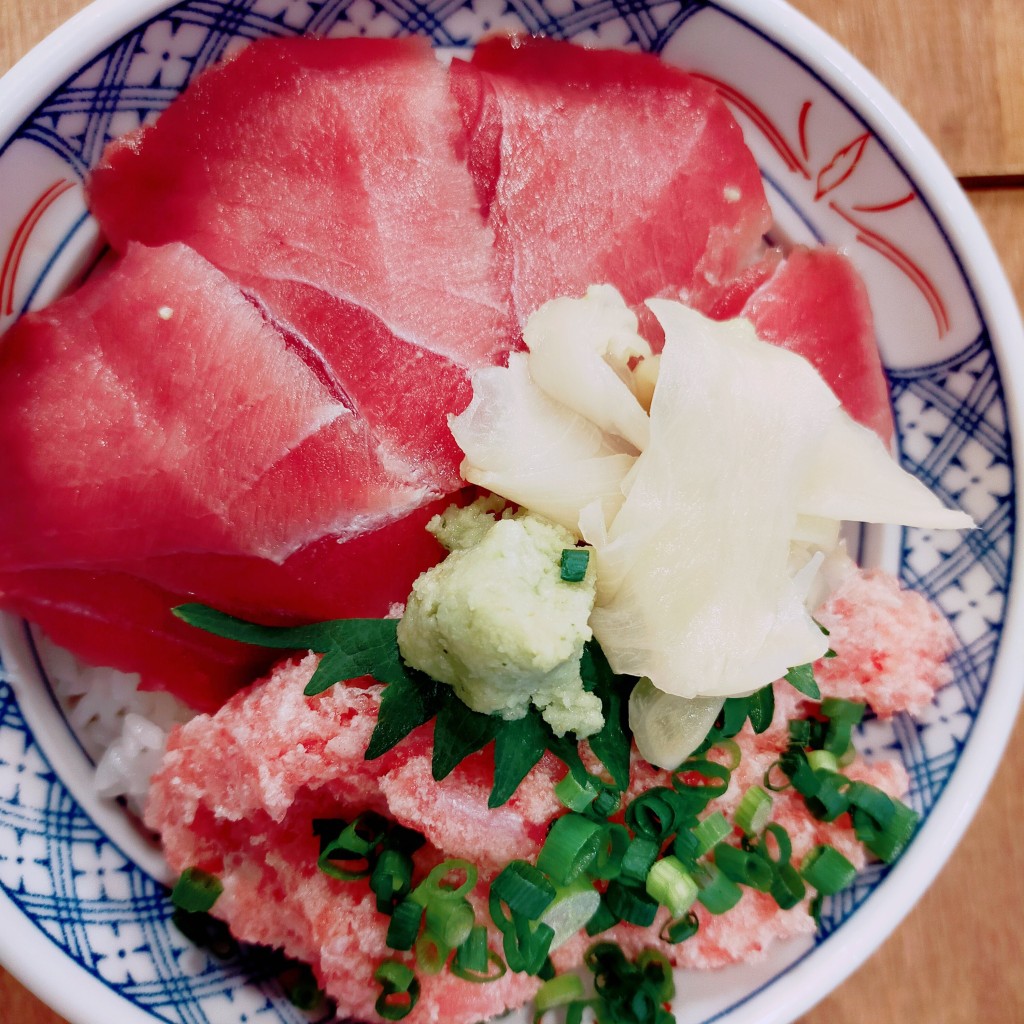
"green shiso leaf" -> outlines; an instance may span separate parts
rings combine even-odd
[[[763,687],[748,697],[748,716],[753,730],[757,735],[765,732],[770,726],[774,716],[775,706],[774,687],[770,684]]]
[[[815,700],[820,699],[821,695],[813,674],[813,669],[811,663],[791,668],[787,671],[785,678],[793,687],[806,696]]]
[[[500,723],[495,739],[493,787],[488,802],[488,807],[492,809],[501,806],[509,800],[525,777],[538,762],[547,748],[549,731],[539,714],[532,707],[523,718]]]
[[[372,734],[365,755],[365,760],[373,760],[390,750],[417,728],[434,718],[443,703],[447,687],[434,681],[424,674],[407,669],[403,677],[388,684],[382,694],[377,723]]]
[[[381,682],[390,683],[407,676],[399,654],[396,639],[397,619],[342,619],[292,627],[274,627],[251,623],[200,604],[185,604],[172,609],[175,615],[192,626],[221,637],[252,645],[278,649],[297,650],[306,649],[331,656],[329,665],[321,667],[307,688],[307,695],[312,696],[322,692],[337,682],[369,675]]]
[[[481,749],[494,738],[503,721],[494,716],[473,711],[458,698],[450,688],[444,687],[448,691],[437,712],[434,730],[434,739],[432,761],[432,775],[437,782],[447,777],[462,760]]]
[[[593,752],[602,762],[619,789],[626,790],[629,784],[631,737],[628,727],[628,703],[629,693],[635,681],[630,677],[618,676],[612,671],[602,650],[595,640],[586,644],[581,661],[581,672],[585,688],[596,693],[601,700],[605,722],[601,730],[588,739]]]

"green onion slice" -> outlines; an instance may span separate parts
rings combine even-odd
[[[589,562],[590,552],[588,548],[571,548],[562,550],[560,564],[560,577],[564,582],[578,583],[584,580]]]
[[[434,933],[428,927],[423,930],[416,939],[414,946],[417,966],[425,975],[438,975],[444,967],[452,948],[445,943]]]
[[[648,894],[661,905],[666,906],[673,918],[680,918],[689,911],[698,895],[698,885],[679,860],[671,855],[657,861],[650,870],[645,885]]]
[[[468,937],[475,923],[475,912],[466,899],[447,899],[433,900],[427,904],[425,911],[426,932],[436,937],[439,943],[450,950],[462,944]]]
[[[405,965],[395,960],[383,961],[374,974],[374,979],[381,984],[382,992],[375,1004],[375,1011],[386,1020],[395,1021],[403,1019],[416,1005],[420,992],[420,985],[413,971]]]
[[[717,915],[725,913],[737,904],[742,896],[742,891],[737,884],[730,879],[713,863],[705,863],[698,866],[694,876],[699,888],[698,899],[710,913]]]
[[[822,895],[832,895],[846,888],[856,876],[856,868],[848,859],[831,846],[819,845],[810,850],[801,863],[800,872],[806,882],[812,886]]]
[[[554,787],[555,794],[561,803],[572,811],[581,812],[589,808],[598,795],[598,790],[593,781],[588,779],[585,783],[581,783],[572,772],[568,772]]]
[[[212,909],[223,890],[223,884],[217,876],[194,867],[188,867],[181,873],[171,892],[171,899],[174,906],[187,913],[205,913]]]
[[[558,975],[544,983],[537,992],[534,1001],[536,1011],[539,1016],[548,1011],[568,1004],[585,996],[582,982],[579,976],[571,973]]]
[[[607,823],[603,828],[597,854],[588,871],[591,877],[596,879],[609,880],[618,876],[621,872],[622,860],[631,841],[628,830],[622,825],[617,823]]]
[[[569,813],[555,820],[536,860],[536,867],[549,875],[555,885],[566,885],[580,876],[598,854],[603,836],[601,825],[578,813]]]
[[[609,910],[620,920],[641,927],[648,927],[654,922],[658,908],[658,903],[648,897],[646,892],[626,885],[616,879],[609,883],[605,896]]]
[[[773,801],[769,793],[759,786],[753,785],[744,794],[738,806],[734,816],[735,824],[741,828],[743,832],[749,835],[755,835],[761,832],[769,822],[772,810]]]
[[[411,950],[419,933],[424,911],[423,905],[410,898],[406,898],[397,904],[390,918],[385,943],[392,949],[403,951]]]
[[[765,893],[770,890],[775,878],[775,870],[769,861],[755,853],[743,850],[723,843],[715,848],[715,863],[724,875],[734,882],[741,883]]]
[[[470,861],[454,858],[447,860],[436,866],[418,886],[412,891],[411,898],[425,907],[438,900],[462,900],[475,887],[478,875],[476,867]]]
[[[635,883],[644,883],[661,850],[661,842],[644,835],[637,835],[630,842],[622,857],[620,868],[619,877]]]
[[[699,920],[696,914],[692,911],[679,918],[667,922],[661,930],[660,935],[663,941],[673,944],[678,944],[694,936],[699,931]]]

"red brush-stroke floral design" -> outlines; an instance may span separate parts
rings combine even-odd
[[[773,120],[751,99],[732,85],[707,75],[696,75],[714,87],[725,100],[745,115],[763,135],[790,171],[815,184],[814,202],[820,201],[851,180],[867,149],[872,137],[869,132],[865,132],[837,150],[829,160],[815,172],[812,168],[810,155],[809,126],[814,101],[806,100],[801,106],[797,119],[797,147],[793,146]],[[951,328],[950,316],[938,290],[929,277],[908,254],[883,234],[867,226],[855,214],[877,215],[893,211],[917,199],[913,191],[894,200],[877,204],[854,204],[847,208],[830,198],[828,204],[831,210],[857,230],[856,240],[888,260],[901,271],[922,294],[933,314],[941,339]]]
[[[848,145],[840,149],[826,166],[819,171],[816,181],[817,188],[814,199],[817,201],[850,178],[860,161],[870,138],[869,133],[864,133]]]
[[[0,310],[6,316],[14,313],[15,284],[30,236],[46,212],[61,196],[74,187],[74,182],[62,179],[49,186],[30,208],[16,229],[0,270]]]

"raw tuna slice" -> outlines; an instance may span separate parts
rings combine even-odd
[[[773,275],[747,300],[741,314],[752,321],[760,337],[807,357],[834,391],[852,417],[875,431],[887,445],[893,437],[893,420],[886,379],[878,351],[869,302],[863,283],[849,260],[833,249],[794,249]]]
[[[120,265],[44,311],[25,317],[7,334],[0,352],[0,472],[8,490],[0,512],[0,568],[6,571],[55,566],[89,567],[187,552],[251,555],[280,560],[324,533],[345,533],[375,520],[384,522],[425,501],[428,490],[409,469],[400,475],[384,463],[366,423],[333,397],[253,306],[218,270],[183,245],[153,250],[133,246]]]
[[[306,546],[280,564],[252,557],[193,554],[125,562],[121,570],[52,569],[0,574],[0,606],[37,623],[49,637],[90,663],[141,673],[143,688],[168,690],[199,711],[215,711],[229,696],[267,670],[280,654],[222,640],[183,624],[169,611],[177,605],[195,600],[248,619],[281,625],[350,617],[385,617],[406,599],[416,576],[437,562],[444,552],[425,528],[428,519],[448,505],[448,498],[416,510],[398,521],[342,542],[328,536]]]
[[[656,295],[669,295],[732,278],[759,254],[771,218],[757,167],[730,112],[711,88],[650,55],[585,49],[555,40],[495,37],[478,46],[470,63],[452,62],[452,85],[470,141],[467,159],[511,280],[514,307],[520,322],[547,299],[560,295],[581,295],[594,282],[614,284],[631,305]]]
[[[213,712],[241,687],[270,667],[274,657],[264,650],[221,640],[185,625],[171,614],[170,609],[184,600],[129,574],[71,569],[46,569],[0,574],[0,606],[37,624],[51,640],[71,651],[87,663],[143,673],[143,682],[151,689],[168,690],[199,711]]]
[[[420,464],[447,489],[457,485],[458,456],[447,433],[446,414],[467,400],[465,371],[497,360],[513,342],[506,294],[499,283],[492,232],[480,214],[470,173],[457,153],[462,132],[445,73],[425,40],[289,40],[258,41],[237,57],[204,73],[154,124],[111,145],[89,181],[90,204],[111,243],[121,250],[132,239],[154,245],[176,240],[190,244],[244,287],[316,360],[321,358],[364,418],[394,445],[398,458]],[[394,428],[397,395],[416,429]]]

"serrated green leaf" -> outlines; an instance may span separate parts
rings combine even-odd
[[[423,674],[409,670],[407,675],[390,683],[384,689],[378,714],[378,719],[364,756],[366,760],[373,760],[390,750],[413,731],[434,717],[442,703],[442,696],[440,692],[442,686]]]
[[[334,620],[293,627],[267,626],[246,621],[201,604],[192,603],[178,606],[171,610],[174,615],[188,624],[218,636],[251,645],[282,649],[305,649],[323,653],[335,645],[338,623],[374,621],[382,620]]]
[[[631,737],[628,727],[628,697],[635,680],[624,676],[618,676],[612,671],[597,641],[590,641],[585,647],[581,663],[581,672],[585,688],[594,692],[601,700],[605,722],[601,730],[588,739],[593,752],[602,762],[619,789],[624,790],[629,786]]]
[[[810,698],[816,700],[821,698],[820,690],[814,678],[812,664],[806,664],[790,668],[787,672],[785,678],[791,685],[801,693]]]
[[[481,749],[494,738],[501,721],[494,716],[475,712],[462,702],[449,687],[444,687],[447,692],[437,713],[434,730],[434,740],[432,762],[432,775],[437,782],[445,779],[463,759]]]
[[[537,711],[532,707],[522,719],[504,722],[500,720],[495,739],[494,767],[494,781],[488,803],[489,809],[499,807],[509,800],[525,777],[540,759],[546,749],[550,732]]]
[[[753,731],[757,734],[765,732],[770,726],[774,716],[775,700],[773,686],[770,684],[761,688],[749,697],[748,714]]]

